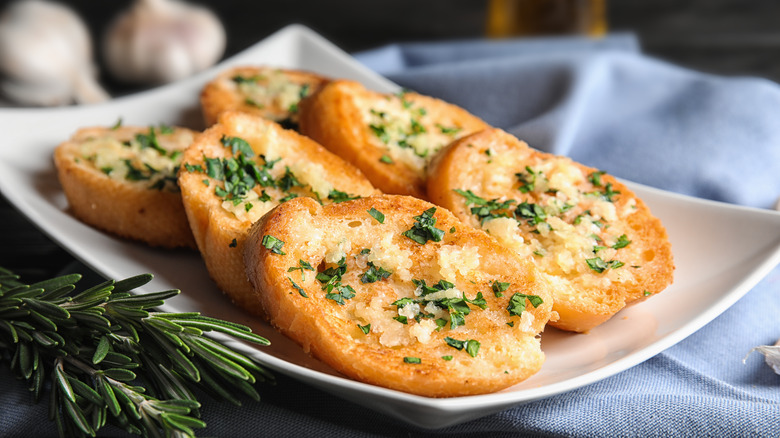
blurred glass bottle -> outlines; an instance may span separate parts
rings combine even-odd
[[[487,14],[486,33],[488,37],[499,38],[517,36],[560,35],[585,35],[594,37],[603,36],[607,30],[606,7],[606,0],[489,0]]]

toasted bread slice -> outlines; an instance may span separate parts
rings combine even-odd
[[[287,128],[297,128],[298,116],[298,104],[301,98],[310,94],[328,80],[325,76],[305,71],[275,68],[267,66],[238,66],[224,71],[203,87],[200,97],[202,113],[208,127],[216,122],[220,113],[230,110],[235,110],[245,112],[278,122]]]
[[[329,152],[312,140],[275,123],[253,115],[239,112],[226,112],[221,114],[219,122],[197,137],[191,147],[185,152],[179,178],[183,201],[192,231],[209,273],[219,287],[238,305],[256,314],[263,314],[245,274],[242,257],[244,242],[250,226],[273,207],[297,196],[317,197],[323,203],[339,202],[352,197],[373,195],[377,192],[360,171]]]
[[[253,226],[245,248],[245,261],[248,275],[273,325],[330,366],[356,380],[424,396],[443,397],[488,393],[516,384],[538,371],[544,360],[538,336],[552,314],[549,286],[529,261],[521,259],[481,231],[463,224],[448,211],[416,198],[397,195],[383,195],[323,206],[310,199],[295,199],[277,207]]]
[[[161,126],[155,127],[121,126],[116,128],[96,127],[79,129],[69,140],[55,148],[54,159],[59,179],[74,215],[87,224],[122,237],[142,241],[152,246],[169,247],[196,247],[184,210],[176,179],[176,175],[183,151],[187,148],[197,133],[186,128]]]
[[[567,330],[582,332],[601,324],[629,303],[643,300],[662,291],[672,282],[674,266],[670,243],[661,223],[631,190],[611,176],[563,157],[538,152],[505,131],[491,129],[461,139],[448,146],[431,165],[428,183],[428,192],[432,202],[452,210],[463,222],[487,231],[501,243],[522,256],[532,259],[555,283],[554,308],[561,317],[551,325]]]
[[[409,92],[397,94],[383,94],[367,90],[357,82],[338,80],[327,84],[300,103],[300,128],[302,133],[311,137],[333,152],[352,163],[363,171],[375,186],[386,193],[411,195],[425,200],[426,166],[437,151],[455,139],[489,127],[485,122],[461,108],[438,99]]]

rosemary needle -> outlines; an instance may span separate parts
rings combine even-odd
[[[203,316],[196,312],[182,313],[157,312],[153,310],[180,292],[175,290],[144,294],[130,293],[153,278],[148,273],[119,281],[108,281],[82,291],[76,292],[76,284],[82,277],[77,274],[65,275],[31,285],[24,284],[12,272],[0,267],[0,361],[9,360],[11,369],[27,383],[37,402],[44,394],[46,381],[51,380],[49,415],[56,423],[60,436],[93,436],[108,422],[131,433],[153,437],[192,437],[195,429],[206,427],[199,414],[200,403],[194,397],[192,389],[199,388],[216,397],[240,404],[235,395],[238,390],[258,401],[260,396],[252,385],[258,381],[272,381],[274,377],[252,360],[204,334],[208,332],[219,332],[235,338],[261,345],[270,344],[266,339],[255,334],[246,326]]]

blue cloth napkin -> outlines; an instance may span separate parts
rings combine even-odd
[[[480,41],[395,45],[356,55],[359,60],[402,86],[458,104],[539,149],[563,155],[630,180],[688,195],[762,208],[771,207],[780,194],[780,86],[769,81],[747,78],[724,78],[687,70],[641,55],[637,41],[630,35],[616,35],[597,40],[567,38],[492,42]],[[260,386],[263,402],[245,401],[242,409],[204,398],[203,416],[209,427],[198,435],[233,437],[266,436],[370,437],[447,436],[584,436],[588,437],[749,436],[780,436],[780,380],[757,354],[741,362],[751,347],[774,343],[780,336],[780,267],[774,270],[738,303],[688,339],[645,362],[605,380],[566,393],[438,431],[421,430],[280,375],[276,387]],[[32,405],[27,390],[0,365],[0,435],[7,437],[55,436],[54,428],[46,420],[46,404]],[[106,429],[103,436],[123,436],[120,430]]]

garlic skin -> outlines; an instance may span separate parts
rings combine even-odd
[[[109,96],[96,81],[96,71],[92,59],[92,47],[89,32],[81,19],[69,8],[60,4],[39,0],[23,0],[11,4],[1,13],[0,21],[0,91],[4,96],[19,104],[39,106],[55,106],[76,103],[94,103],[106,100]]]
[[[764,355],[766,364],[771,367],[776,374],[780,374],[780,339],[774,345],[770,346],[767,345],[755,347],[749,351],[747,356],[743,359],[743,363],[746,362],[747,358],[752,352],[757,351]]]
[[[181,79],[203,70],[215,64],[221,57],[225,49],[226,39],[225,30],[216,16],[205,8],[187,4],[177,0],[137,0],[130,9],[120,14],[109,28],[104,41],[103,53],[108,71],[117,79],[130,83],[153,84],[163,84]]]

